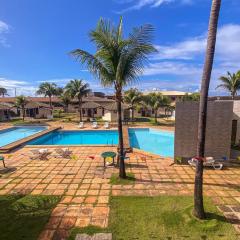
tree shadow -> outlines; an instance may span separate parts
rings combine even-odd
[[[16,171],[18,169],[15,167],[7,167],[3,169],[0,169],[0,174],[8,174]]]
[[[125,164],[126,168],[132,168],[143,169],[147,169],[148,167],[148,166],[140,164],[127,163]]]

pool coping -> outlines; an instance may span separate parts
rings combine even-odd
[[[40,137],[51,132],[61,129],[61,127],[50,127],[52,128],[47,128],[47,129],[32,135],[27,137],[11,143],[4,146],[0,147],[0,153],[6,153],[12,151],[12,150],[17,148],[25,144],[30,141],[35,140],[35,139]]]

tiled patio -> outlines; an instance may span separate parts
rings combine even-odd
[[[90,224],[102,227],[106,227],[108,223],[109,207],[109,199],[110,195],[146,195],[150,196],[161,195],[193,195],[194,170],[190,166],[174,165],[171,159],[158,157],[154,155],[145,154],[138,151],[130,154],[130,160],[126,160],[127,166],[127,171],[134,173],[137,180],[133,185],[109,185],[109,179],[112,173],[119,171],[114,168],[103,169],[103,161],[100,156],[101,152],[109,150],[116,151],[115,147],[71,147],[73,157],[69,159],[56,158],[50,155],[47,160],[30,160],[27,154],[31,148],[24,147],[9,155],[10,159],[6,159],[6,165],[14,172],[10,173],[4,173],[0,179],[0,194],[12,194],[16,193],[31,194],[58,195],[62,196],[61,201],[53,211],[50,220],[45,229],[41,234],[40,239],[58,239],[66,237],[70,228],[74,226],[82,227]],[[240,183],[240,168],[229,167],[221,171],[209,169],[205,170],[204,177],[204,194],[211,197],[220,210],[231,220],[235,227],[240,229],[240,193],[237,189]]]

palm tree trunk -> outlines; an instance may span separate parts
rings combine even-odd
[[[132,123],[134,119],[134,108],[132,106],[132,114],[131,119],[132,117]]]
[[[155,115],[155,123],[157,123],[157,111],[156,109],[154,113]]]
[[[49,103],[51,110],[52,108],[52,99],[50,95],[49,97]]]
[[[204,219],[205,215],[203,203],[203,162],[202,160],[204,156],[205,152],[205,143],[206,129],[207,111],[208,93],[213,63],[215,50],[216,39],[218,20],[220,9],[221,4],[221,0],[212,0],[212,5],[209,24],[208,37],[207,44],[207,48],[204,67],[203,72],[201,89],[200,100],[199,112],[198,133],[197,156],[201,159],[197,162],[195,178],[194,197],[194,210],[193,212],[196,217],[200,219]]]
[[[79,107],[78,105],[78,108],[79,112],[80,122],[82,122],[82,101],[80,97],[78,100]]]
[[[22,107],[22,119],[24,122],[25,118],[25,109],[26,108]]]
[[[117,109],[117,118],[118,124],[119,142],[119,177],[122,178],[126,178],[125,166],[124,157],[124,152],[123,139],[122,122],[122,117],[121,100],[122,96],[121,95],[121,91],[117,91],[116,93]]]

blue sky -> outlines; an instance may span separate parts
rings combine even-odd
[[[54,82],[61,86],[73,78],[81,78],[86,80],[94,90],[103,90],[98,80],[94,78],[72,58],[68,54],[72,49],[81,48],[94,53],[94,46],[89,42],[88,35],[89,31],[94,28],[100,17],[106,18],[118,23],[121,14],[124,19],[124,30],[126,34],[134,27],[149,23],[155,27],[154,43],[160,52],[150,57],[149,63],[139,81],[131,85],[142,90],[150,90],[154,88],[164,90],[197,91],[200,86],[203,60],[205,49],[208,20],[211,2],[210,0],[90,0],[86,1],[80,0],[0,0],[0,86],[6,87],[11,95],[17,88],[17,94],[34,95],[37,87],[43,81]],[[234,71],[240,69],[240,21],[239,14],[240,0],[222,0],[216,55],[211,84],[211,94],[224,94],[219,90],[215,90],[219,76],[225,74],[227,70]],[[111,92],[111,88],[104,91]]]

